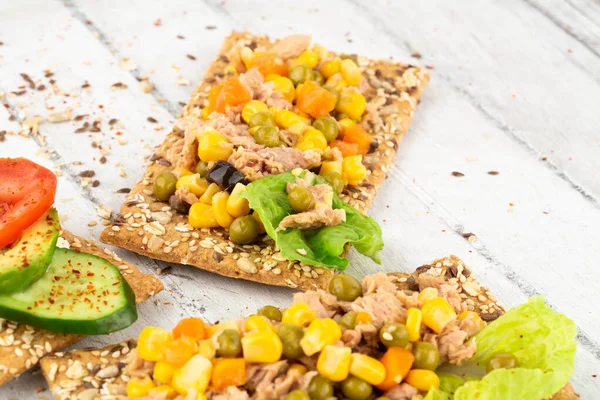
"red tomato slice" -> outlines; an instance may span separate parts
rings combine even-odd
[[[56,176],[49,170],[24,158],[0,158],[0,248],[5,247],[18,239],[26,229],[38,220],[53,205],[57,183]]]

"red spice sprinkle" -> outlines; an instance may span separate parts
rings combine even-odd
[[[491,175],[499,175],[499,172],[497,171],[488,171],[488,174]]]
[[[156,27],[158,27],[162,25],[161,19],[160,18],[158,19],[152,24]]]
[[[188,59],[192,60],[196,60],[196,57],[192,55],[188,54],[186,55]]]
[[[425,65],[425,68],[429,70],[433,70],[434,68],[433,66],[429,65]]]
[[[458,177],[462,177],[465,175],[462,173],[457,171],[454,171],[450,174],[452,174],[452,176]]]

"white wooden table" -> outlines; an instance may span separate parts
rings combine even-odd
[[[453,253],[462,258],[506,306],[514,306],[533,294],[542,294],[553,307],[574,319],[579,327],[577,364],[573,383],[584,399],[600,398],[600,265],[600,235],[600,135],[600,3],[592,0],[529,0],[449,2],[445,1],[339,0],[267,1],[101,0],[1,0],[0,7],[0,90],[4,107],[0,107],[0,130],[9,132],[0,144],[0,156],[26,156],[61,173],[56,204],[65,227],[77,234],[97,238],[102,227],[96,211],[100,203],[116,211],[125,196],[114,191],[132,186],[142,174],[144,159],[162,139],[224,38],[233,29],[280,36],[304,31],[329,48],[376,57],[387,57],[428,66],[433,77],[395,163],[370,212],[382,225],[386,244],[381,270],[410,270],[437,257]],[[79,345],[96,346],[133,336],[147,323],[170,328],[181,317],[194,314],[210,321],[237,317],[267,303],[284,305],[290,301],[291,290],[232,280],[191,268],[175,266],[162,278],[167,289],[140,307],[140,320],[126,331],[110,336],[88,338]],[[1,399],[50,398],[48,391],[32,392],[44,384],[38,370],[0,388]],[[149,273],[166,265],[119,250],[119,254]],[[352,272],[360,276],[374,271],[374,264],[352,253]],[[42,116],[38,137],[22,137],[19,133],[34,116]],[[50,113],[68,111],[83,119],[60,123],[46,122]],[[100,119],[100,132],[75,134],[76,128]],[[94,169],[99,186],[86,185],[79,173]],[[137,79],[148,76],[156,90],[144,94]],[[29,75],[37,89],[31,90],[21,74]],[[114,90],[110,87],[119,81],[129,88]],[[466,241],[465,233],[474,233],[476,240]]]

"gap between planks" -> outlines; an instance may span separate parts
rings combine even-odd
[[[474,107],[488,120],[509,137],[517,144],[555,173],[557,177],[566,182],[584,198],[592,204],[594,208],[600,210],[600,201],[583,187],[571,179],[566,172],[560,170],[557,165],[544,156],[532,145],[507,124],[503,122],[483,105],[479,102],[467,91],[457,85],[449,76],[439,73],[434,76],[441,78],[453,89],[458,93],[470,104]],[[398,43],[403,43],[404,49],[410,52],[414,51],[415,47],[388,28],[386,22],[369,11],[370,9],[357,0],[344,0],[352,5],[374,24],[378,26],[383,33],[390,38],[392,43],[398,48]]]
[[[63,0],[63,4],[68,10],[72,12],[73,17],[84,25],[105,48],[118,60],[125,58],[112,44],[105,34],[93,24],[92,20],[85,15],[71,0]],[[154,97],[158,104],[167,111],[174,117],[176,117],[180,107],[169,100],[155,87],[149,92]],[[138,70],[137,66],[135,69],[127,71],[137,80],[141,82],[142,76]]]

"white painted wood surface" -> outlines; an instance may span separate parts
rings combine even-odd
[[[96,208],[101,203],[117,211],[124,196],[113,192],[133,185],[142,174],[143,159],[161,140],[174,121],[181,102],[185,102],[227,33],[234,29],[281,36],[294,32],[308,32],[320,43],[337,50],[431,66],[432,79],[392,169],[370,212],[382,225],[386,243],[381,270],[410,270],[432,259],[452,253],[464,259],[505,305],[514,306],[533,294],[543,294],[551,305],[575,320],[579,328],[579,347],[573,383],[584,399],[600,398],[600,330],[597,228],[600,224],[600,139],[597,132],[600,121],[600,31],[598,3],[590,0],[548,1],[533,0],[446,2],[441,0],[424,2],[339,0],[291,2],[228,0],[183,1],[39,0],[1,1],[0,21],[0,92],[5,93],[0,110],[0,130],[20,132],[23,119],[71,108],[73,116],[89,114],[88,119],[57,124],[41,122],[41,137],[34,139],[9,134],[0,145],[0,156],[25,156],[61,172],[57,203],[65,227],[83,236],[97,238],[102,226],[88,227],[89,221],[97,221]],[[126,331],[110,336],[89,338],[77,346],[99,345],[135,335],[146,324],[170,327],[182,316],[199,315],[211,321],[250,313],[262,304],[288,304],[292,291],[232,280],[194,269],[174,265],[170,274],[162,277],[168,290],[140,307],[140,320]],[[48,392],[32,393],[44,383],[36,370],[0,388],[0,399],[25,399],[49,396]],[[167,266],[162,263],[120,251],[121,255],[148,273]],[[351,271],[360,276],[375,270],[378,266],[353,253]],[[48,89],[14,96],[26,83],[19,74],[26,73]],[[94,169],[101,186],[81,189],[80,171]],[[75,134],[77,127],[100,117],[102,132]],[[147,75],[156,88],[151,94],[143,94],[136,79]],[[107,150],[107,164],[98,163],[103,154],[92,142]],[[469,244],[461,234],[474,233],[478,239]],[[120,81],[129,88],[115,91],[110,86]],[[122,68],[125,56],[136,69]],[[44,78],[44,69],[55,72],[52,78]],[[58,89],[53,91],[48,79],[55,79]],[[111,128],[107,122],[114,117],[120,121]],[[466,174],[462,178],[451,176],[452,170]],[[410,57],[415,50],[422,54],[421,60]],[[159,122],[154,124],[146,120],[150,115]]]

